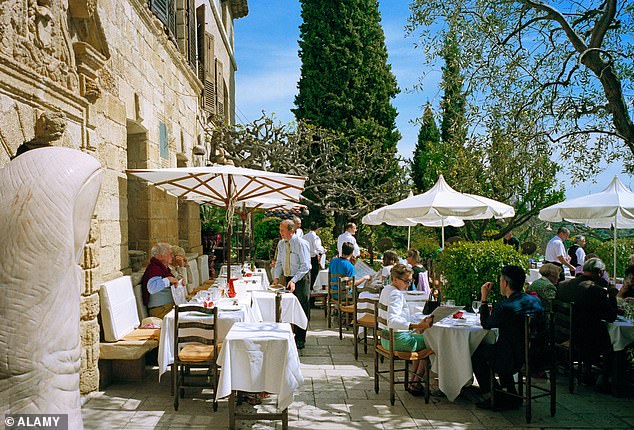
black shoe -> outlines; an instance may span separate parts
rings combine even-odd
[[[305,341],[297,341],[296,343],[297,349],[299,349],[300,350],[305,348]]]
[[[491,400],[492,399],[486,399],[475,404],[477,408],[481,409],[490,410],[492,409]]]

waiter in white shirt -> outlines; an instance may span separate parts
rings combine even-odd
[[[563,241],[568,239],[570,235],[570,231],[564,227],[560,227],[557,232],[557,233],[548,243],[545,252],[545,260],[547,263],[551,263],[563,268],[564,265],[569,268],[573,275],[575,271],[575,267],[569,262]],[[560,281],[566,280],[563,269],[559,275]]]
[[[314,283],[317,278],[320,269],[323,267],[321,263],[322,258],[325,254],[326,251],[322,244],[321,240],[317,233],[318,228],[314,222],[309,225],[309,232],[303,236],[303,239],[307,241],[309,245],[309,249],[311,258],[311,282]]]
[[[304,235],[303,231],[301,227],[302,223],[301,219],[297,216],[293,216],[293,221],[295,225],[295,236],[296,234],[299,238],[303,238]]]
[[[353,257],[357,258],[360,254],[360,250],[354,235],[356,233],[357,227],[355,223],[348,223],[345,228],[345,232],[339,235],[337,242],[337,248],[339,257],[342,257],[342,249],[343,243],[348,242],[352,243],[354,247]]]
[[[310,319],[310,285],[309,287],[310,254],[308,242],[298,237],[295,233],[295,223],[291,220],[285,220],[280,223],[280,233],[282,240],[278,243],[276,264],[273,271],[274,284],[278,284],[278,280],[290,290],[298,299],[308,319]],[[306,330],[295,325],[294,329],[296,345],[298,349],[303,349],[305,345],[306,335]]]

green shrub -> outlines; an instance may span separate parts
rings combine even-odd
[[[630,257],[634,252],[634,240],[630,239],[617,239],[617,243],[616,247],[617,253],[617,275],[622,277],[629,264]],[[595,253],[604,261],[609,276],[613,276],[614,272],[614,266],[613,262],[614,258],[614,244],[613,240],[609,240],[602,243],[595,249]]]
[[[442,252],[440,256],[440,270],[446,281],[442,291],[443,299],[454,299],[457,305],[469,306],[474,299],[480,300],[480,287],[488,281],[495,283],[492,299],[499,299],[499,276],[502,267],[506,265],[517,265],[523,268],[528,266],[527,258],[522,256],[512,248],[498,241],[488,241],[484,242],[460,242],[447,247]]]
[[[259,214],[254,217],[254,259],[271,260],[275,252],[275,248],[280,238],[279,227],[280,223],[280,219],[276,217],[259,217],[263,216]]]
[[[418,241],[413,245],[418,249],[423,260],[432,259],[436,258],[440,252],[440,248],[439,244],[435,239],[429,238],[425,238]]]
[[[584,250],[586,254],[596,253],[597,248],[601,247],[602,241],[596,238],[592,237],[586,236],[586,245],[584,246]]]

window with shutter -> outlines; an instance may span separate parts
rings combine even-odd
[[[160,121],[159,126],[159,143],[160,157],[164,159],[168,159],[169,157],[168,136],[166,123]]]
[[[220,60],[216,60],[216,97],[217,103],[216,112],[220,115],[224,115],[224,89],[222,84],[224,79],[223,70],[223,65]]]
[[[187,0],[187,19],[188,41],[188,62],[190,66],[195,73],[197,72],[197,34],[196,19],[195,0]]]
[[[176,20],[176,9],[175,0],[168,0],[168,20],[167,22],[168,34],[172,40],[177,41]]]
[[[206,48],[205,43],[205,6],[201,4],[196,10],[197,38],[198,71],[198,77],[200,81],[204,83],[205,79],[205,59],[206,57],[205,52]]]
[[[172,2],[172,0],[150,0],[150,8],[162,23],[167,26],[169,10],[168,3]]]
[[[210,114],[216,114],[216,85],[214,59],[214,38],[211,33],[205,32],[204,37],[205,50],[204,55],[204,84],[203,107],[206,112]]]

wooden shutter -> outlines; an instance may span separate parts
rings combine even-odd
[[[205,8],[203,4],[196,9],[197,43],[198,69],[197,71],[199,80],[204,83],[205,79],[205,60],[206,56],[205,54],[206,50],[205,39]]]
[[[196,72],[197,68],[197,34],[196,19],[195,0],[187,0],[187,22],[188,44],[188,61],[193,71]]]
[[[176,9],[175,0],[166,0],[168,3],[168,22],[167,20],[168,35],[175,41],[177,40],[176,21]]]
[[[216,84],[214,62],[214,58],[215,54],[214,49],[214,36],[210,33],[204,32],[204,82],[203,109],[210,114],[216,114]]]
[[[150,9],[154,12],[157,17],[163,24],[167,26],[168,20],[169,9],[168,5],[172,0],[150,0]]]
[[[216,95],[217,103],[216,112],[220,115],[224,115],[224,100],[223,75],[223,65],[220,60],[216,60]]]

